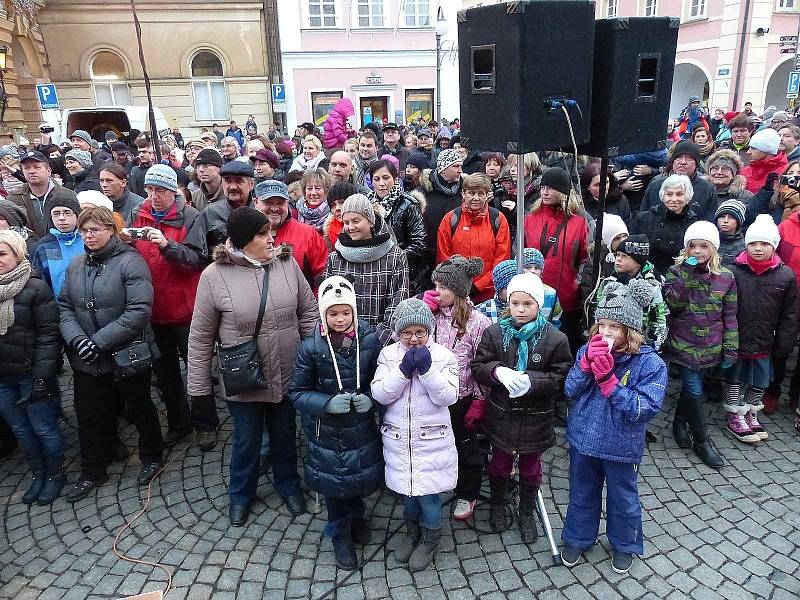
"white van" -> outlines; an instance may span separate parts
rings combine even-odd
[[[149,111],[147,106],[109,106],[107,107],[94,107],[65,109],[62,115],[61,140],[68,140],[70,134],[76,130],[81,129],[89,132],[91,136],[100,143],[104,142],[104,136],[107,131],[112,130],[116,131],[119,136],[127,135],[131,130],[150,131]],[[154,113],[159,134],[163,136],[169,132],[169,126],[166,119],[158,107],[154,107]]]

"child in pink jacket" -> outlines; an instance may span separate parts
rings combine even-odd
[[[422,300],[411,298],[399,303],[393,316],[394,331],[399,341],[384,348],[379,355],[377,369],[371,387],[374,400],[387,407],[381,429],[386,483],[390,489],[404,496],[404,516],[408,530],[394,554],[399,562],[408,562],[412,571],[425,570],[432,560],[441,536],[442,516],[440,493],[455,488],[458,471],[458,459],[448,406],[457,403],[459,387],[459,372],[457,359],[451,351],[433,341],[432,335],[434,319],[430,309]]]

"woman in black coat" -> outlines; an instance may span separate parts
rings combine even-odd
[[[600,180],[600,162],[591,162],[585,166],[580,178],[581,192],[585,210],[593,219],[597,220],[600,212],[599,194]],[[622,218],[626,225],[630,225],[631,217],[631,212],[628,200],[619,188],[618,182],[613,173],[609,172],[607,179],[606,199],[604,212],[608,214],[615,214]]]
[[[0,358],[0,413],[15,435],[33,472],[31,484],[23,496],[23,503],[51,504],[60,494],[63,484],[64,441],[57,422],[58,406],[58,391],[51,388],[52,379],[57,373],[61,350],[58,332],[58,310],[51,289],[35,272],[25,257],[26,245],[22,236],[11,230],[0,231]]]
[[[153,300],[151,277],[147,264],[136,250],[118,239],[118,226],[111,211],[101,207],[83,210],[77,222],[87,252],[70,263],[58,300],[61,334],[65,342],[74,377],[74,398],[81,451],[82,473],[64,494],[69,501],[75,502],[85,497],[96,487],[106,481],[112,446],[117,438],[116,412],[123,400],[139,434],[139,455],[142,465],[137,481],[139,485],[148,485],[160,468],[163,444],[159,420],[150,392],[152,362],[159,357],[150,323]],[[127,358],[137,365],[124,374],[120,364]]]
[[[308,449],[305,459],[305,481],[309,488],[325,496],[328,513],[328,524],[325,531],[333,540],[337,563],[340,568],[351,570],[358,566],[352,542],[363,545],[369,542],[369,526],[364,517],[365,507],[363,497],[376,489],[383,480],[382,446],[370,389],[381,345],[373,329],[365,322],[356,319],[356,297],[352,284],[342,277],[333,276],[324,280],[319,286],[319,303],[322,322],[300,345],[294,366],[295,372],[288,396],[301,413],[308,441]]]

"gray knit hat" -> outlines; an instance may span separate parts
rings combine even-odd
[[[458,254],[454,254],[448,259],[438,264],[434,270],[431,278],[434,283],[439,283],[453,292],[458,297],[465,298],[469,295],[474,278],[481,274],[483,270],[483,260],[479,257],[472,257],[468,258]]]
[[[72,159],[77,162],[86,170],[90,170],[93,166],[91,153],[87,151],[77,149],[73,149],[66,153],[65,159]]]
[[[603,289],[603,294],[595,313],[595,320],[606,319],[617,321],[641,333],[643,329],[643,313],[653,300],[654,292],[651,284],[642,279],[635,279],[630,281],[628,285],[616,282],[609,282]]]
[[[375,224],[376,218],[374,210],[368,198],[363,194],[357,193],[348,197],[343,204],[342,209],[342,215],[351,212],[363,215],[370,223]]]
[[[169,166],[162,164],[157,164],[150,167],[145,174],[144,183],[145,186],[152,185],[176,192],[178,191],[177,173]]]
[[[415,298],[409,298],[400,302],[397,306],[393,314],[393,330],[398,334],[410,326],[417,325],[425,327],[430,335],[433,329],[434,317],[429,307],[422,300]]]

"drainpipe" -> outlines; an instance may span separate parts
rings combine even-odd
[[[734,110],[738,110],[739,102],[739,97],[740,87],[743,75],[742,71],[745,57],[745,50],[750,32],[750,12],[752,0],[745,0],[744,5],[744,17],[737,50],[738,56],[732,105],[729,109]]]

